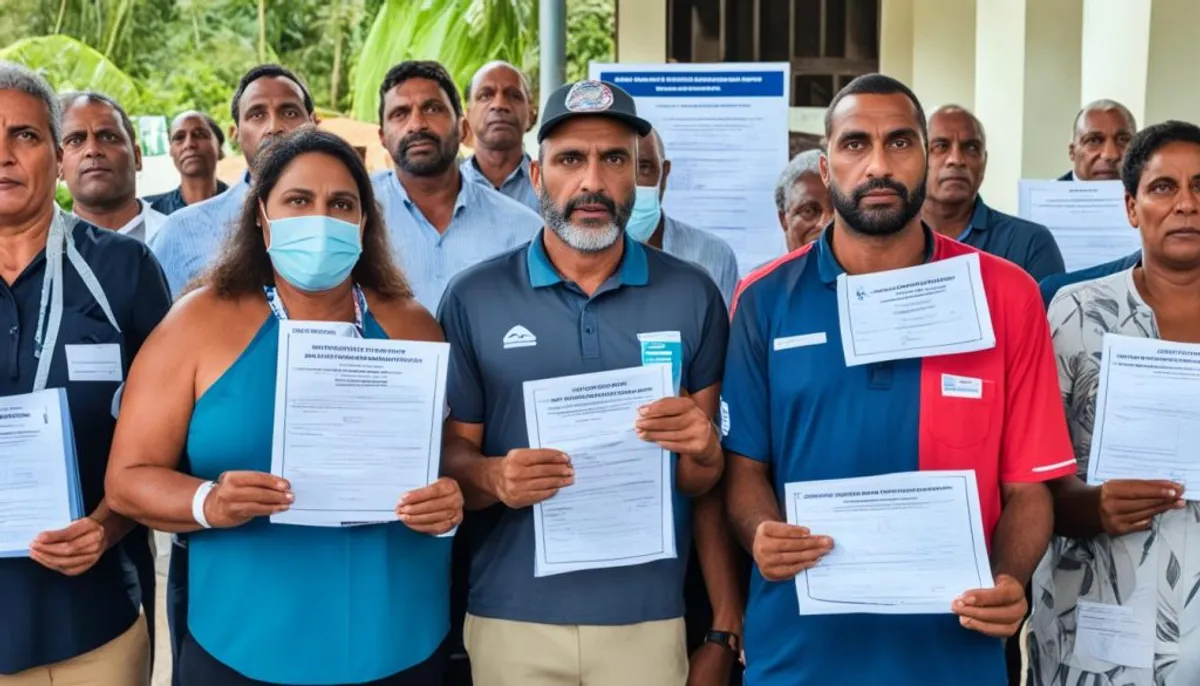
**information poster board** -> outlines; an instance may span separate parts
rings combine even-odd
[[[674,218],[710,232],[726,241],[736,251],[741,275],[785,253],[786,247],[774,200],[775,183],[788,161],[789,65],[785,63],[640,64],[590,64],[590,78],[612,82],[629,92],[635,99],[639,115],[651,122],[661,137],[672,165],[663,210]]]

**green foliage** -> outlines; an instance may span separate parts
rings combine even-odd
[[[130,76],[89,46],[68,36],[56,35],[24,39],[0,50],[0,59],[23,64],[40,72],[58,91],[87,90],[96,90],[106,93],[128,108],[140,107],[142,97],[138,86]]]
[[[17,60],[43,72],[57,88],[91,88],[107,92],[135,114],[175,114],[188,108],[209,112],[225,129],[230,125],[229,102],[241,74],[258,62],[259,0],[0,0],[0,58]],[[306,79],[318,108],[351,113],[367,122],[377,120],[377,88],[389,66],[406,59],[436,59],[446,65],[461,89],[481,64],[498,58],[523,67],[537,87],[537,0],[264,0],[264,34],[268,59],[285,65]],[[589,60],[611,60],[615,0],[568,0],[567,75],[570,80],[585,77]]]
[[[398,62],[414,59],[433,59],[445,65],[460,89],[466,86],[474,72],[487,61],[502,60],[521,64],[531,35],[525,30],[531,23],[533,0],[388,0],[380,10],[368,35],[353,77],[353,116],[365,122],[378,119],[378,89],[388,69]]]

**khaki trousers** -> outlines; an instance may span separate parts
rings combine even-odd
[[[0,686],[148,686],[150,678],[149,636],[145,617],[141,615],[128,631],[104,645],[80,656],[47,666],[33,668],[11,676],[0,675]]]
[[[474,686],[685,686],[689,669],[683,618],[619,626],[550,625],[485,618],[467,614],[464,630],[464,641],[470,660]]]

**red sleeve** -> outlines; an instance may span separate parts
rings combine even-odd
[[[1000,482],[1044,482],[1076,473],[1076,464],[1066,422],[1048,323],[1036,289],[1020,288],[1023,297],[1015,298],[1014,311],[1004,333],[1007,337],[1005,366],[1006,370],[1005,422],[1001,442]]]

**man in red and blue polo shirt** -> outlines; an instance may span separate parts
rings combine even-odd
[[[729,514],[736,532],[755,560],[745,626],[746,682],[748,686],[846,685],[1001,686],[1006,683],[1003,639],[1015,635],[1026,612],[1025,585],[1047,546],[1053,526],[1052,500],[1044,482],[1075,472],[1073,452],[1068,438],[1047,325],[1036,283],[1017,266],[984,253],[978,258],[997,344],[985,351],[846,367],[839,334],[836,277],[892,270],[976,252],[970,247],[937,235],[919,221],[927,168],[926,120],[916,97],[901,83],[879,74],[856,78],[835,98],[826,117],[827,152],[820,167],[836,211],[832,227],[818,240],[753,273],[739,286],[723,387],[722,421],[727,464]],[[837,542],[807,528],[785,524],[780,505],[786,483],[913,471],[973,469],[976,473],[995,582],[993,589],[968,589],[941,615],[799,615],[793,577],[819,561]],[[943,396],[943,374],[979,381],[979,397]]]

